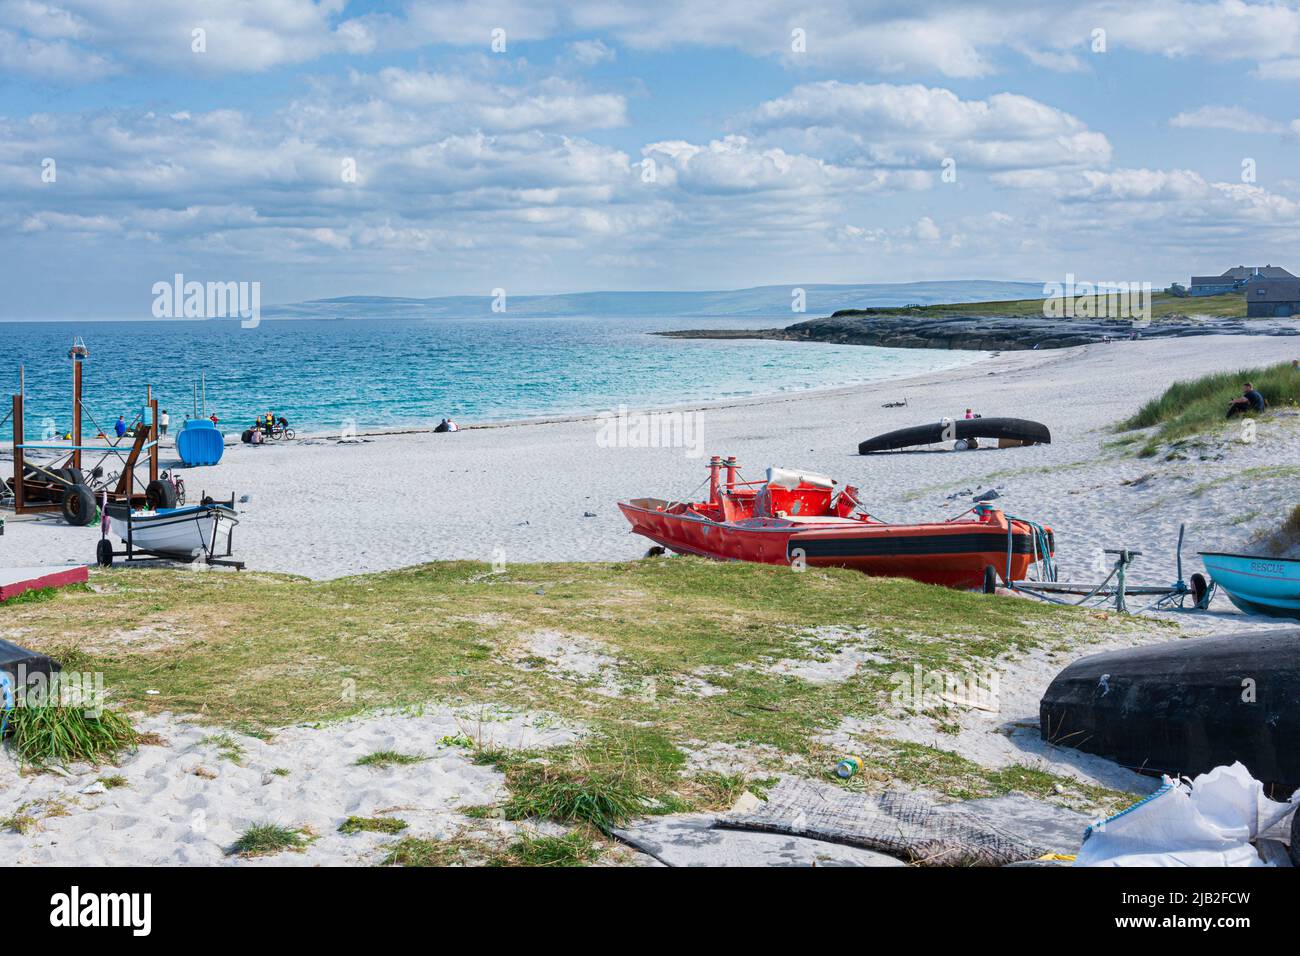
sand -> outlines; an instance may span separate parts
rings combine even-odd
[[[693,411],[703,438],[696,448],[604,447],[602,422],[595,418],[467,429],[455,434],[412,433],[368,436],[344,442],[321,437],[283,445],[229,447],[219,466],[181,470],[191,496],[247,497],[235,535],[236,552],[250,567],[327,578],[448,559],[516,562],[627,559],[644,553],[646,541],[630,535],[615,502],[635,496],[685,497],[704,480],[708,453],[735,454],[751,480],[772,464],[815,471],[859,485],[867,508],[887,520],[903,522],[956,515],[971,504],[960,492],[997,487],[1005,510],[1054,526],[1063,571],[1091,575],[1099,548],[1125,545],[1145,550],[1139,569],[1164,578],[1172,569],[1172,550],[1180,521],[1188,525],[1188,550],[1230,543],[1281,518],[1265,505],[1278,499],[1290,476],[1267,479],[1252,499],[1229,481],[1240,468],[1300,464],[1296,430],[1274,422],[1261,426],[1255,443],[1226,446],[1222,458],[1165,464],[1103,449],[1108,427],[1179,378],[1282,359],[1282,339],[1231,336],[1116,343],[1063,350],[1006,353],[961,369],[855,389],[797,395]],[[857,441],[886,430],[962,414],[968,405],[985,416],[1010,415],[1040,419],[1052,428],[1054,444],[1023,449],[857,456]],[[73,529],[53,515],[9,519],[0,548],[0,565],[93,561],[98,529]],[[881,404],[904,397],[909,407],[884,409]]]
[[[954,516],[969,508],[971,495],[995,487],[1005,510],[1055,527],[1062,577],[1096,579],[1102,548],[1124,546],[1144,551],[1131,575],[1137,581],[1172,582],[1177,528],[1185,522],[1187,571],[1198,569],[1196,549],[1232,548],[1277,525],[1296,500],[1295,477],[1300,467],[1300,419],[1284,412],[1262,423],[1252,443],[1232,431],[1182,460],[1144,459],[1108,445],[1111,426],[1177,379],[1286,359],[1284,340],[1231,336],[1116,343],[1052,351],[1003,353],[970,367],[849,390],[805,394],[692,410],[704,441],[694,448],[611,447],[597,418],[464,429],[456,434],[411,433],[364,436],[344,442],[325,436],[267,447],[231,446],[220,466],[183,471],[191,495],[246,496],[234,545],[250,568],[327,578],[448,559],[516,562],[630,559],[644,553],[648,542],[629,534],[615,502],[635,496],[685,497],[704,480],[708,453],[735,454],[751,480],[771,464],[820,472],[858,485],[869,511],[899,522]],[[468,763],[463,750],[439,742],[472,718],[437,708],[421,718],[383,715],[318,729],[289,728],[267,743],[247,739],[241,765],[221,757],[206,739],[216,731],[172,717],[147,718],[169,745],[144,748],[121,765],[128,787],[86,794],[102,771],[17,778],[11,765],[0,768],[0,817],[36,800],[69,803],[75,812],[42,820],[35,837],[0,834],[4,858],[23,863],[218,863],[241,828],[261,819],[310,828],[320,836],[305,852],[277,855],[275,863],[375,863],[383,840],[377,834],[339,835],[335,828],[348,814],[402,816],[422,836],[452,835],[472,822],[457,809],[500,799],[500,774]],[[900,715],[826,729],[827,740],[851,753],[855,741],[878,733],[938,745],[990,767],[1026,762],[1078,780],[1143,793],[1155,783],[1095,758],[1040,745],[1035,727],[1038,697],[1069,656],[1038,652],[1000,665],[1002,698],[995,717],[974,709],[958,714],[959,732],[939,732],[927,715]],[[1054,444],[1030,448],[859,457],[856,443],[878,432],[962,414],[967,405],[984,414],[1037,418],[1052,427]],[[92,560],[98,529],[72,529],[53,517],[9,518],[0,547],[0,567]],[[521,635],[520,654],[545,650],[557,677],[599,687],[617,687],[617,662],[607,647],[557,645],[552,634]],[[818,682],[843,680],[872,658],[868,642],[836,634],[824,661],[772,661],[775,670]],[[512,715],[491,724],[506,743],[524,738],[539,746],[571,739],[582,728],[553,728],[540,715]],[[1183,617],[1190,634],[1259,627],[1220,599],[1210,615]],[[379,771],[352,766],[358,755],[385,748],[430,755],[425,763]],[[691,767],[736,767],[741,752],[712,745],[690,752]],[[1175,632],[1157,628],[1151,639],[1178,640]],[[906,397],[906,408],[881,407]]]

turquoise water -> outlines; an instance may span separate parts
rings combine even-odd
[[[565,318],[263,321],[256,329],[244,329],[234,321],[0,323],[0,390],[5,396],[0,418],[9,410],[7,396],[18,387],[18,366],[26,366],[27,430],[66,429],[70,422],[70,363],[66,356],[74,334],[82,336],[91,352],[85,368],[85,403],[101,427],[108,428],[120,413],[130,418],[144,403],[144,386],[149,383],[176,426],[192,408],[192,388],[206,372],[208,407],[226,424],[241,425],[270,408],[305,432],[336,432],[353,422],[358,429],[431,424],[448,415],[465,424],[595,412],[627,405],[631,410],[858,384],[968,364],[985,353],[754,341],[673,340],[651,335],[651,331],[684,328],[766,328],[781,324],[771,319]]]

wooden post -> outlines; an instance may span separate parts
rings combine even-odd
[[[81,358],[74,354],[72,358],[73,368],[73,393],[72,443],[75,447],[70,460],[71,467],[80,469],[82,465],[82,454],[80,448],[82,444],[82,387],[83,371]]]
[[[151,412],[150,439],[151,445],[149,452],[149,476],[150,482],[158,480],[159,471],[158,464],[158,448],[157,443],[159,439],[159,402],[152,394],[152,388],[148,385],[148,401]]]
[[[14,474],[15,514],[22,513],[25,504],[24,483],[23,477],[25,468],[23,451],[22,446],[24,442],[23,401],[22,393],[13,396],[12,404],[13,412],[14,464]]]

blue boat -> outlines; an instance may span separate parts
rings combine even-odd
[[[221,460],[224,450],[224,436],[209,419],[186,419],[182,429],[177,436],[176,443],[177,451],[185,465],[190,467],[215,465]]]
[[[1225,591],[1233,604],[1246,613],[1300,619],[1300,560],[1296,559],[1211,552],[1199,552],[1206,568],[1217,585]]]

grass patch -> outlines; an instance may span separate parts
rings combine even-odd
[[[600,854],[599,848],[579,829],[562,836],[525,837],[511,844],[505,852],[510,865],[529,867],[568,867],[583,866],[596,860]]]
[[[36,833],[39,829],[39,822],[36,817],[20,810],[9,816],[0,819],[0,830],[11,832],[26,836]]]
[[[434,840],[416,837],[405,837],[393,843],[380,864],[387,866],[422,867],[477,866],[510,867],[572,867],[586,865],[599,858],[601,850],[584,830],[576,830],[562,836],[524,836],[503,848],[498,844],[462,836],[446,840]]]
[[[127,718],[116,711],[105,709],[96,716],[89,715],[85,707],[47,704],[15,707],[9,714],[8,731],[15,755],[22,764],[39,768],[81,762],[96,764],[115,761],[123,751],[133,750],[138,746],[139,736]]]
[[[120,775],[110,775],[98,778],[97,782],[101,783],[108,790],[116,789],[127,786],[128,782],[126,778]]]
[[[1230,401],[1240,396],[1243,382],[1250,381],[1265,398],[1270,409],[1300,406],[1300,375],[1286,362],[1271,366],[1217,373],[1196,379],[1176,382],[1161,395],[1142,406],[1138,412],[1117,426],[1118,432],[1157,427],[1157,431],[1138,452],[1144,457],[1152,457],[1161,445],[1192,436],[1216,431],[1224,427],[1226,410]]]
[[[231,734],[222,732],[205,738],[202,743],[216,746],[219,757],[230,761],[236,764],[241,764],[245,755],[244,746],[235,738]]]
[[[506,773],[511,812],[606,828],[630,815],[724,805],[738,781],[695,775],[683,780],[686,752],[720,742],[772,754],[764,774],[787,768],[789,756],[824,765],[817,738],[848,715],[865,719],[885,709],[898,670],[966,671],[973,662],[1042,646],[1071,647],[1151,626],[1087,610],[964,593],[897,579],[876,579],[840,569],[810,569],[798,575],[779,567],[674,558],[648,561],[512,565],[493,575],[482,562],[449,562],[327,581],[253,572],[182,577],[167,569],[121,568],[91,571],[95,589],[17,608],[7,619],[36,651],[70,647],[75,639],[96,648],[76,669],[102,672],[119,706],[143,711],[219,715],[224,727],[252,731],[310,722],[320,724],[379,709],[419,711],[434,700],[464,703],[464,729],[441,742]],[[516,662],[528,649],[523,637],[541,630],[573,635],[605,645],[623,683],[654,689],[652,693],[611,696]],[[862,631],[873,658],[842,683],[813,684],[771,671],[773,661],[824,654],[814,632],[821,627]],[[502,749],[491,726],[495,715],[542,714],[557,727],[584,727],[580,743],[528,754]],[[118,633],[146,625],[184,635],[165,649],[116,644]],[[361,757],[361,766],[382,766],[426,757],[382,752]],[[699,697],[688,690],[703,677],[721,692]],[[490,703],[486,716],[472,708]]]
[[[510,795],[501,808],[507,820],[543,819],[564,823],[584,823],[606,832],[636,816],[644,814],[650,801],[649,796],[632,774],[615,767],[573,766],[523,762],[506,771]]]
[[[376,832],[394,834],[406,829],[409,825],[404,821],[397,818],[370,818],[350,816],[338,827],[338,832],[346,834],[354,834],[360,832]]]
[[[362,757],[355,761],[355,766],[363,766],[383,768],[396,765],[409,765],[419,763],[428,760],[427,756],[406,754],[394,751],[385,750],[375,752]]]
[[[245,830],[235,842],[226,851],[226,855],[252,857],[271,855],[287,850],[300,851],[312,842],[313,836],[306,830],[286,827],[269,823],[254,825]]]
[[[1260,535],[1253,544],[1259,550],[1272,556],[1283,556],[1295,553],[1300,546],[1300,504],[1296,504],[1292,509],[1280,526],[1274,531]]]
[[[91,590],[87,584],[81,583],[77,583],[63,586],[30,589],[6,600],[0,604],[0,609],[19,607],[26,605],[46,602],[55,598],[61,591],[86,593]]]

